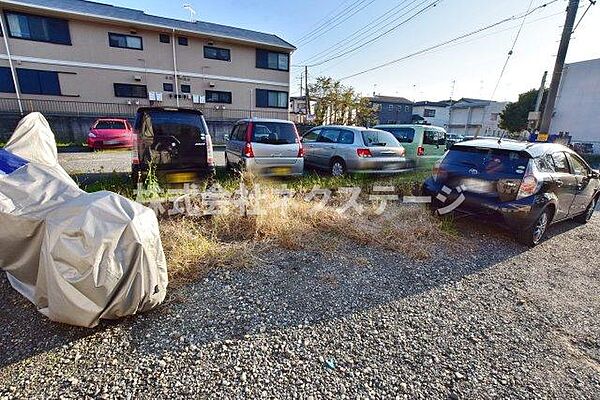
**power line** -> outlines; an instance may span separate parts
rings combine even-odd
[[[316,32],[313,36],[302,41],[298,43],[298,46],[303,46],[314,41],[328,32],[334,29],[370,5],[377,0],[371,0],[365,4],[366,0],[360,0],[359,4],[357,4],[357,8],[353,10],[349,10],[349,12],[342,16],[336,21],[332,20],[326,28],[320,32]]]
[[[326,22],[328,18],[329,18],[341,7],[348,3],[351,0],[344,0],[336,7],[327,14],[322,18],[312,25],[311,26],[310,30],[305,33],[300,37],[294,40],[296,42],[302,40],[307,36],[312,33],[316,30],[320,28],[322,24]]]
[[[307,64],[311,62],[311,60],[318,59],[320,55],[326,53],[332,49],[339,49],[339,46],[343,44],[348,42],[352,42],[354,38],[356,38],[362,35],[362,33],[377,26],[393,17],[395,12],[400,11],[407,7],[407,5],[400,10],[397,9],[409,0],[403,0],[398,4],[387,11],[378,17],[370,21],[361,28],[357,30],[347,37],[330,46],[324,50],[310,57],[304,61],[299,64]],[[416,0],[412,0],[411,4],[415,2]],[[370,35],[373,32],[366,32]]]
[[[508,54],[505,62],[498,79],[491,96],[490,100],[493,100],[502,78],[505,72],[511,57],[513,55],[516,44],[519,38],[526,20],[526,15],[522,20],[518,31],[515,37],[511,48]],[[531,0],[526,13],[530,12],[534,0]]]
[[[524,18],[545,7],[560,0],[552,0],[531,10],[531,11],[524,15],[514,15],[494,23],[446,41],[429,47],[416,52],[367,69],[344,77],[339,79],[340,81],[348,79],[392,65],[399,62],[422,54],[474,35],[511,21],[517,20]]]
[[[433,8],[443,0],[434,0],[434,1],[417,12],[411,16],[405,19],[391,28],[376,36],[358,45],[347,50],[332,56],[329,56],[325,59],[319,62],[314,62],[308,66],[313,67],[318,66],[327,63],[356,51],[374,42],[399,28],[399,27],[403,25],[429,10]],[[429,0],[425,0],[416,7],[411,10],[412,11],[419,6],[423,4]]]
[[[596,4],[596,1],[594,0],[590,0],[590,3],[582,15],[579,20],[576,24],[572,32],[573,33],[575,32],[591,7]]]

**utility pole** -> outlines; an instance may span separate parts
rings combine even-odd
[[[554,111],[556,99],[561,79],[567,53],[579,5],[579,0],[569,0],[567,11],[566,19],[559,47],[547,100],[540,127],[540,132],[538,135],[538,141],[547,141],[551,122]]]
[[[543,99],[543,93],[544,95],[546,81],[547,79],[548,71],[545,71],[542,79],[540,87],[538,93],[536,103],[535,112],[539,112],[541,108],[541,104]]]
[[[311,115],[311,111],[310,98],[308,86],[308,66],[305,66],[305,97],[306,105],[307,115]]]

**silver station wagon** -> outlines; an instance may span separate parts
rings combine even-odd
[[[318,169],[328,170],[334,176],[340,176],[347,173],[388,174],[404,172],[408,167],[408,163],[405,157],[405,150],[392,134],[385,131],[360,127],[330,125],[332,126],[319,126],[308,131],[303,137],[302,141],[305,152],[305,164]]]

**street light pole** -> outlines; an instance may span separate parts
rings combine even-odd
[[[550,127],[563,70],[568,49],[579,5],[579,0],[569,0],[567,11],[566,19],[559,47],[557,55],[551,83],[545,108],[540,126],[540,132],[538,136],[538,141],[547,141]]]

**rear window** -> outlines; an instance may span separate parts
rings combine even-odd
[[[252,142],[256,143],[275,144],[293,144],[298,142],[295,126],[290,123],[264,122],[254,122],[253,129]]]
[[[103,121],[98,121],[95,126],[94,129],[102,130],[127,129],[126,125],[124,121],[113,121],[105,120]]]
[[[415,130],[413,128],[403,127],[398,128],[380,128],[390,133],[401,143],[412,143],[414,139],[415,134]]]
[[[479,173],[511,175],[524,175],[528,162],[530,158],[528,154],[520,152],[501,149],[489,149],[470,147],[465,147],[455,146],[448,152],[443,161],[442,166],[459,166],[468,169],[474,168]]]
[[[400,145],[393,135],[388,132],[380,130],[363,130],[362,134],[365,145],[369,147],[399,147]]]
[[[196,141],[199,139],[204,139],[208,130],[203,116],[200,114],[184,112],[174,112],[158,110],[156,111],[149,111],[143,112],[136,122],[136,128],[142,125],[145,127],[142,135],[147,137],[166,136],[171,136],[179,139],[183,141]]]

